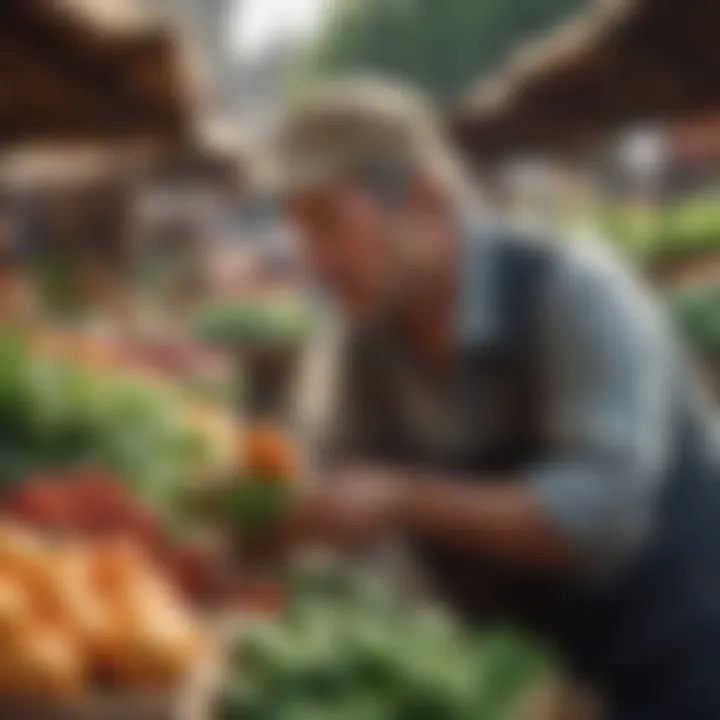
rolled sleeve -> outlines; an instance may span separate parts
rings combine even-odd
[[[549,460],[531,470],[531,486],[538,504],[552,524],[581,548],[593,565],[623,562],[639,551],[651,535],[657,515],[658,501],[667,474],[671,379],[670,374],[672,346],[661,317],[640,286],[610,257],[588,252],[563,264],[546,305],[551,328],[546,349],[550,396],[548,426],[554,451]]]

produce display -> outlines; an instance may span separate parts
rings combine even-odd
[[[670,298],[670,307],[678,327],[689,343],[697,352],[699,356],[711,362],[720,361],[720,285],[692,288],[678,292]]]
[[[409,609],[380,582],[339,567],[301,569],[292,580],[291,600],[280,617],[241,629],[236,640],[230,672],[218,710],[220,720],[335,720],[508,720],[539,682],[548,680],[554,668],[550,658],[527,640],[507,630],[478,636],[458,627],[450,617],[435,609]]]
[[[201,546],[191,545],[170,537],[155,514],[131,495],[119,480],[102,471],[81,468],[49,473],[39,477],[28,478],[4,495],[0,508],[4,517],[40,531],[59,531],[67,535],[88,540],[123,538],[131,541],[162,568],[174,585],[188,600],[201,601],[214,591],[216,566],[211,555]]]
[[[307,305],[296,295],[273,294],[266,296],[245,298],[218,302],[201,309],[194,321],[195,334],[203,340],[215,344],[230,347],[282,347],[295,346],[304,339],[311,325],[311,314]]]
[[[49,540],[43,536],[11,524],[0,525],[0,632],[4,648],[0,660],[0,701],[67,702],[101,689],[128,692],[160,691],[175,687],[187,677],[202,652],[204,640],[199,625],[149,559],[134,545],[119,541],[97,542]]]
[[[49,469],[87,465],[109,470],[124,480],[133,491],[157,508],[171,507],[170,496],[184,483],[227,460],[231,452],[235,428],[230,418],[206,406],[189,403],[178,389],[151,376],[129,371],[117,363],[103,346],[80,339],[69,345],[64,337],[44,334],[39,337],[7,331],[0,335],[0,479],[7,484]]]
[[[506,631],[477,636],[435,609],[410,608],[382,584],[338,563],[305,564],[286,578],[281,567],[274,566],[263,597],[243,595],[257,583],[254,570],[262,569],[261,585],[267,578],[263,557],[257,569],[252,551],[281,520],[293,501],[302,471],[301,454],[289,434],[279,425],[255,423],[241,428],[210,406],[190,402],[181,390],[154,375],[129,369],[109,347],[86,338],[5,331],[0,338],[0,634],[4,643],[0,666],[0,704],[71,703],[99,692],[128,696],[149,691],[167,693],[186,683],[208,645],[202,623],[192,610],[216,578],[214,560],[180,538],[173,528],[214,532],[227,553],[219,568],[233,575],[220,579],[217,601],[226,610],[251,608],[260,613],[236,636],[215,710],[218,720],[331,720],[505,720],[533,687],[554,671],[548,658],[526,640]]]

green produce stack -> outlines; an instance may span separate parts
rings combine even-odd
[[[310,326],[310,314],[304,303],[297,297],[253,297],[245,299],[209,305],[199,311],[194,323],[195,333],[201,340],[226,347],[242,348],[253,347],[273,348],[294,347],[303,340]]]
[[[690,344],[701,357],[712,363],[720,363],[720,284],[683,290],[673,295],[670,302],[673,315],[680,330]]]
[[[105,468],[126,480],[138,494],[158,506],[168,505],[169,496],[207,462],[212,451],[206,439],[185,420],[180,401],[173,388],[120,372],[102,372],[68,358],[52,356],[37,352],[23,336],[5,331],[0,337],[0,480],[7,485],[47,469],[58,469],[87,464]]]
[[[411,610],[377,580],[353,574],[348,567],[303,568],[291,582],[291,599],[281,618],[251,627],[236,642],[232,672],[217,714],[223,720],[331,720],[501,720],[509,718],[537,684],[548,679],[554,668],[547,655],[513,632],[499,631],[480,636],[456,626],[452,618],[436,610]]]
[[[208,306],[199,312],[194,323],[195,333],[202,341],[235,351],[239,359],[239,369],[243,379],[240,403],[243,414],[254,417],[281,417],[286,410],[297,352],[310,330],[312,319],[308,306],[299,296],[272,295],[254,297]]]

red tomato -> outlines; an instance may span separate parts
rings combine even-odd
[[[13,516],[31,525],[50,527],[65,527],[72,524],[72,508],[62,484],[52,480],[44,480],[31,481],[20,488],[10,499],[8,509]]]

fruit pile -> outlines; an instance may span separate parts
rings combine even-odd
[[[3,650],[0,660],[0,699],[56,702],[75,698],[99,687],[128,691],[168,690],[185,681],[201,654],[204,643],[199,625],[149,559],[134,544],[116,541],[48,541],[42,534],[14,525],[0,525],[0,634]]]
[[[200,548],[180,545],[177,541],[172,541],[153,512],[141,503],[115,478],[106,472],[89,469],[69,469],[27,479],[4,496],[0,509],[5,517],[42,531],[58,531],[67,536],[91,540],[121,538],[130,539],[161,566],[188,599],[203,600],[212,591],[214,568],[212,561]]]

